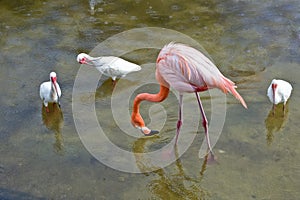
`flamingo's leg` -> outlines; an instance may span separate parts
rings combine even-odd
[[[177,124],[177,129],[176,134],[175,145],[177,144],[178,138],[180,131],[180,129],[182,125],[182,110],[183,104],[182,102],[183,96],[181,93],[179,96],[179,110],[178,108],[179,112],[179,116]]]
[[[205,132],[206,140],[208,147],[209,150],[212,154],[212,150],[209,137],[208,128],[208,121],[205,114],[200,98],[197,92],[195,92],[197,99],[198,103],[201,113],[203,120],[202,124],[204,128]]]

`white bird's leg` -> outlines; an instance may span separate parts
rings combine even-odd
[[[183,96],[181,93],[179,96],[179,117],[178,115],[179,119],[178,117],[177,128],[175,141],[175,145],[177,145],[178,138],[180,131],[180,130],[182,123],[182,107],[183,103],[182,102]]]
[[[46,109],[46,112],[49,113],[48,102],[44,101],[43,102],[43,103]]]
[[[285,115],[285,110],[286,102],[284,102],[283,105],[283,118]]]
[[[203,120],[202,124],[205,130],[205,134],[208,147],[209,151],[212,153],[213,153],[212,150],[209,137],[208,128],[208,121],[205,114],[200,98],[197,92],[195,92],[197,99],[198,103],[201,113]]]
[[[112,85],[114,89],[117,81],[116,78],[116,77],[112,77]]]

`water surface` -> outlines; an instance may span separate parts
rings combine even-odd
[[[91,13],[88,1],[32,1],[11,1],[3,0],[0,7],[0,42],[1,46],[0,61],[1,112],[0,119],[1,140],[0,179],[0,199],[295,199],[299,198],[300,174],[299,122],[300,112],[297,104],[300,100],[299,90],[300,38],[300,25],[299,2],[295,0],[283,1],[186,1],[100,1],[95,7],[94,14]],[[246,110],[233,98],[228,94],[226,120],[222,134],[215,147],[218,160],[216,165],[206,165],[203,159],[198,159],[198,153],[203,137],[203,129],[199,126],[196,139],[187,152],[174,163],[165,168],[139,174],[133,174],[116,171],[97,161],[83,146],[75,129],[72,112],[72,89],[77,72],[80,66],[75,59],[78,52],[90,52],[97,44],[114,35],[133,28],[154,27],[166,28],[178,31],[187,35],[199,42],[206,50],[223,73],[238,84],[238,89],[250,108]],[[171,141],[175,134],[177,115],[177,103],[175,95],[171,95],[167,101],[162,104],[169,114],[164,133],[159,138],[147,139],[129,139],[115,126],[110,107],[110,99],[112,88],[110,80],[101,79],[96,94],[96,104],[97,114],[110,139],[124,149],[141,152],[154,150]],[[266,96],[266,90],[272,78],[281,78],[290,81],[294,88],[285,117],[282,116],[282,106],[278,106],[275,117],[270,114],[272,106]],[[52,113],[46,114],[38,95],[39,84],[48,79],[52,70],[56,71],[63,92],[61,111],[56,107],[50,108]],[[157,51],[138,51],[123,56],[128,59],[141,64],[155,61]],[[203,104],[210,116],[210,99],[207,93],[203,93]],[[143,158],[136,158],[142,172],[147,171]],[[157,92],[154,84],[139,89],[151,92]],[[148,122],[147,114],[150,104],[144,104],[142,112]],[[133,75],[123,80],[133,84]]]

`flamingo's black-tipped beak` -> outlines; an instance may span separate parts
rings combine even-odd
[[[150,133],[146,134],[144,132],[144,135],[148,137],[151,136],[159,134],[159,131],[155,130],[151,130]]]
[[[145,126],[144,127],[134,126],[137,128],[144,134],[144,136],[150,137],[148,136],[150,136],[156,135],[160,132],[156,130],[152,130]]]

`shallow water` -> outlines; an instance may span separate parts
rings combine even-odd
[[[300,37],[300,6],[298,1],[202,1],[99,1],[92,15],[88,1],[48,1],[10,1],[4,0],[0,6],[0,42],[1,46],[0,61],[1,112],[0,119],[0,149],[1,153],[0,166],[0,199],[295,199],[299,198],[300,174],[299,122],[300,111],[297,105],[300,99],[299,89]],[[117,90],[112,94],[112,85],[110,79],[101,78],[95,93],[95,105],[99,122],[109,139],[122,148],[135,153],[135,161],[141,173],[125,173],[111,168],[103,164],[90,154],[81,141],[74,124],[72,105],[72,93],[75,78],[80,67],[75,58],[79,52],[90,52],[98,44],[110,37],[127,30],[147,27],[161,27],[177,31],[190,37],[200,43],[217,65],[223,74],[237,83],[239,92],[245,99],[249,107],[246,111],[232,96],[227,95],[226,119],[221,136],[214,148],[217,158],[217,164],[207,165],[203,159],[199,159],[198,153],[203,137],[203,129],[200,125],[193,127],[198,133],[194,141],[185,153],[175,162],[164,168],[148,165],[147,159],[140,157],[140,152],[154,151],[169,143],[175,135],[177,116],[177,102],[175,94],[171,93],[169,97],[162,105],[167,116],[167,120],[159,137],[147,139],[143,138],[127,137],[114,120],[111,105],[111,96],[116,95],[127,87],[136,85],[141,81],[147,82],[150,76],[154,77],[154,65],[143,65],[143,71],[131,74],[119,81]],[[294,89],[285,116],[282,115],[282,106],[277,107],[275,117],[270,114],[272,106],[266,96],[266,89],[273,78],[281,78],[289,81]],[[63,92],[61,111],[55,106],[50,108],[51,113],[46,113],[39,98],[38,91],[40,83],[48,79],[51,70],[56,71]],[[154,63],[158,50],[141,50],[127,53],[123,57],[139,64]],[[151,121],[147,115],[149,108],[154,116],[161,116],[162,107],[151,107],[152,103],[144,103],[141,110],[147,124]],[[128,111],[135,95],[140,92],[157,92],[158,86],[152,83],[139,88],[130,96]],[[205,91],[201,96],[208,115],[211,116],[209,94]],[[94,93],[82,95],[81,102],[89,102],[93,97]],[[185,121],[192,120],[196,113],[186,113]],[[195,97],[188,97],[186,105]],[[134,136],[139,136],[139,131],[133,131]],[[122,123],[129,123],[129,119],[125,118]]]

